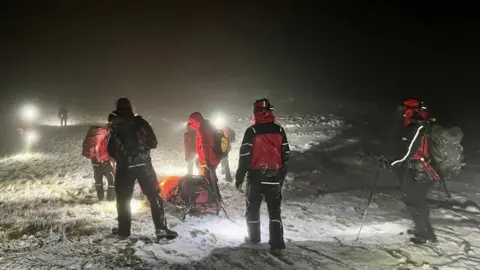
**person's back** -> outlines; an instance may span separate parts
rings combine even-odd
[[[150,150],[157,148],[157,142],[156,137],[150,125],[146,120],[139,116],[135,116],[129,100],[125,98],[122,98],[117,101],[117,109],[109,115],[109,119],[111,131],[108,147],[108,152],[117,162],[115,185],[115,189],[117,197],[118,228],[115,228],[111,231],[123,238],[130,236],[131,222],[130,201],[132,197],[134,185],[137,180],[143,192],[149,201],[151,209],[153,222],[155,227],[157,238],[168,238],[172,239],[177,237],[177,233],[168,229],[164,213],[163,202],[160,196],[160,190],[157,180],[156,173],[151,162]]]
[[[111,156],[115,158],[119,166],[125,166],[129,167],[143,165],[151,163],[150,150],[157,148],[157,142],[156,137],[151,127],[147,121],[140,116],[127,111],[118,110],[113,112],[110,118],[112,121],[110,128],[112,133],[109,143],[109,151]]]
[[[390,164],[393,169],[404,171],[401,175],[401,186],[403,193],[403,200],[409,213],[410,213],[416,228],[406,231],[415,236],[410,239],[416,244],[423,244],[429,241],[437,242],[437,239],[430,221],[430,214],[427,201],[427,197],[434,183],[433,178],[436,173],[431,167],[425,155],[428,155],[428,144],[426,140],[430,127],[430,118],[425,108],[422,103],[415,99],[409,99],[404,102],[404,120],[405,134],[402,140],[404,149],[398,159],[394,161]]]
[[[260,208],[263,197],[265,199],[269,214],[270,244],[271,252],[276,255],[285,247],[281,214],[281,205],[282,197],[281,190],[286,175],[289,156],[289,146],[286,135],[282,127],[274,122],[275,118],[273,112],[273,108],[267,98],[255,101],[254,106],[255,124],[249,127],[245,132],[240,150],[239,164],[237,169],[235,186],[240,189],[247,175],[247,207],[246,216],[248,227],[249,236],[244,240],[249,243],[259,243],[261,239],[260,218]]]

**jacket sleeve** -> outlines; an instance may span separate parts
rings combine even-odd
[[[243,181],[250,165],[252,156],[251,154],[253,149],[253,145],[255,133],[253,127],[249,127],[245,132],[240,149],[239,156],[239,163],[236,175],[236,181],[240,183],[240,184],[244,182]]]
[[[282,169],[285,173],[286,172],[288,168],[288,164],[290,153],[290,149],[287,137],[285,132],[283,128],[282,127],[280,133],[282,137],[282,150],[281,148],[282,153],[282,157],[283,165]]]
[[[155,134],[152,127],[151,126],[148,122],[148,121],[140,117],[139,116],[140,125],[142,132],[145,137],[146,142],[147,146],[151,149],[156,149],[158,145],[158,142]]]
[[[417,149],[420,147],[421,142],[424,132],[425,126],[421,125],[416,129],[414,134],[412,138],[409,143],[405,153],[402,157],[401,159],[396,160],[391,163],[391,167],[405,162],[410,160],[411,156],[415,154]]]

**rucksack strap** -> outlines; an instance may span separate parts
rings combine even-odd
[[[425,131],[423,136],[421,140],[421,144],[419,148],[415,154],[413,155],[412,160],[419,160],[423,165],[428,174],[436,181],[440,180],[440,176],[439,175],[431,165],[430,163],[429,142],[428,138],[429,138],[428,134],[429,135],[428,131]]]

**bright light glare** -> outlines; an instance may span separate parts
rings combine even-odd
[[[136,213],[140,211],[143,207],[143,203],[141,201],[134,199],[132,199],[130,203],[131,212],[134,213]]]
[[[24,107],[22,111],[22,116],[24,120],[29,121],[35,120],[38,115],[38,111],[35,106],[30,105],[28,105]]]
[[[144,205],[142,201],[141,200],[133,199],[132,199],[130,203],[131,214],[132,213],[137,213],[141,211],[144,207]],[[116,202],[106,202],[105,204],[101,205],[100,209],[101,208],[105,213],[116,213]]]
[[[39,137],[38,133],[34,131],[29,131],[25,132],[25,138],[28,144],[29,143],[33,143],[37,141]]]
[[[186,166],[184,167],[170,167],[162,168],[158,170],[161,174],[165,174],[169,176],[176,175],[184,175],[187,173],[187,169]]]
[[[223,128],[225,124],[225,119],[222,115],[218,115],[214,118],[213,123],[216,128]]]

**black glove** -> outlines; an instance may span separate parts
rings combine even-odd
[[[240,173],[238,170],[235,177],[236,182],[235,183],[235,187],[240,190],[241,190],[242,186],[244,181],[245,175]]]
[[[376,164],[377,168],[387,170],[392,171],[392,169],[391,162],[386,158],[382,156],[376,159]]]

